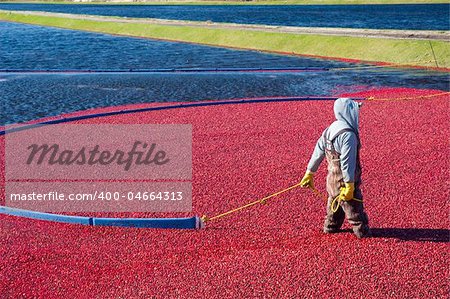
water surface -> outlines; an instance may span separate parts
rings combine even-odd
[[[449,90],[448,74],[422,70],[381,68],[287,73],[244,73],[240,72],[220,73],[161,74],[157,73],[61,74],[0,73],[0,100],[3,107],[0,111],[1,124],[9,124],[86,109],[135,103],[191,101],[270,96],[328,96],[341,92],[364,90],[376,87],[404,87]],[[80,70],[115,69],[119,70],[159,68],[207,68],[235,67],[256,68],[311,67],[334,68],[359,66],[354,64],[293,56],[276,55],[251,51],[242,51],[173,42],[165,42],[134,38],[127,38],[93,33],[0,22],[0,69],[12,69],[33,70],[42,69],[63,70],[67,69]]]
[[[158,41],[147,39],[111,36],[110,35],[14,23],[0,22],[0,69],[54,70],[75,69],[81,70],[116,69],[124,70],[133,69],[172,68],[218,68],[261,67],[265,68],[294,67],[338,67],[349,66],[349,64],[295,56],[275,55],[253,51],[237,50],[183,43]]]
[[[97,15],[143,18],[152,18],[222,22],[248,24],[259,24],[293,26],[318,27],[360,28],[383,29],[445,30],[449,30],[449,4],[413,4],[391,5],[277,5],[273,6],[265,5],[210,5],[206,6],[192,5],[108,5],[78,4],[74,5],[68,4],[36,4],[0,3],[0,9],[15,10],[28,10]]]

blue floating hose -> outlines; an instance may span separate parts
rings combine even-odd
[[[95,226],[113,226],[126,227],[147,228],[170,229],[200,229],[205,227],[204,222],[197,216],[186,218],[107,218],[93,217],[73,216],[40,212],[13,208],[2,206],[0,206],[0,214],[3,214],[33,219],[50,221],[63,223],[76,224]]]
[[[165,106],[149,107],[126,110],[122,110],[84,115],[60,118],[32,124],[25,124],[18,127],[8,128],[10,129],[0,130],[0,136],[6,134],[35,128],[40,126],[65,123],[88,119],[105,117],[124,114],[129,114],[156,111],[200,107],[226,105],[234,104],[270,103],[275,102],[307,101],[336,100],[338,97],[316,96],[299,97],[294,96],[292,97],[282,97],[254,98],[240,99],[224,100],[204,102],[197,102],[176,104]],[[358,100],[365,100],[365,98],[352,98]]]

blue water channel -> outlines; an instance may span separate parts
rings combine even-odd
[[[135,103],[190,101],[272,96],[328,96],[341,92],[364,90],[376,87],[404,87],[449,90],[448,73],[409,69],[365,68],[338,70],[338,68],[352,68],[358,65],[334,61],[219,48],[181,43],[166,42],[135,38],[117,37],[108,35],[11,23],[0,22],[0,69],[20,69],[24,71],[15,73],[0,72],[0,118],[3,125],[92,108]],[[40,69],[61,70],[86,70],[113,69],[118,70],[164,68],[208,68],[212,67],[272,68],[310,67],[331,68],[327,71],[273,73],[269,72],[189,73],[91,73],[28,73],[27,71]]]
[[[426,30],[449,30],[450,8],[449,4],[413,4],[391,5],[270,5],[210,5],[206,6],[190,5],[124,5],[64,4],[0,3],[0,9],[11,10],[28,10],[82,14],[144,18],[152,18],[186,20],[206,21],[251,24],[258,24],[313,27],[367,28],[378,29],[403,29]]]

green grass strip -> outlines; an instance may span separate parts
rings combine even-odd
[[[450,43],[443,41],[411,40],[355,37],[297,34],[228,29],[207,28],[184,26],[161,25],[137,23],[122,23],[118,22],[76,19],[48,16],[39,16],[8,12],[2,11],[0,15],[0,20],[47,26],[120,35],[188,42],[211,45],[255,50],[319,56],[368,61],[420,66],[425,67],[436,67],[436,62],[439,68],[450,68]]]

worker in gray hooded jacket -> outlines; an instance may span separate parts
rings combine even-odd
[[[317,142],[313,154],[308,164],[306,173],[300,183],[302,187],[309,187],[314,189],[314,175],[323,159],[326,157],[328,164],[327,187],[328,197],[327,210],[327,214],[325,218],[324,229],[324,233],[331,233],[339,231],[346,216],[351,225],[355,234],[358,238],[367,237],[370,233],[367,214],[364,211],[362,200],[362,195],[360,187],[361,183],[361,167],[359,155],[360,149],[360,143],[358,126],[360,105],[351,99],[347,98],[338,98],[334,104],[334,112],[336,119],[323,133]]]

